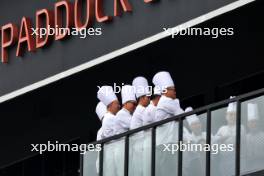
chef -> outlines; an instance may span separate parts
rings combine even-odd
[[[238,103],[234,102],[229,104],[227,108],[226,117],[227,125],[221,126],[215,136],[213,141],[212,139],[212,143],[218,143],[219,145],[224,144],[227,146],[229,145],[233,145],[233,151],[219,151],[219,159],[220,164],[219,164],[221,175],[233,175],[235,171],[235,151],[236,145],[235,147],[236,141],[236,116],[237,104]],[[245,145],[245,129],[243,125],[241,125],[241,146]],[[231,95],[230,99],[234,98]],[[241,158],[243,157],[242,155]]]
[[[104,117],[101,129],[102,130],[101,134],[102,133],[101,137],[102,139],[110,137],[116,134],[116,114],[119,110],[120,109],[120,105],[118,100],[111,86],[102,86],[97,93],[97,96],[100,101],[107,107],[107,111]],[[104,154],[103,175],[107,175],[112,176],[116,176],[118,167],[115,163],[115,157],[113,154],[115,151],[116,145],[114,141],[104,145]]]
[[[216,139],[221,142],[223,143],[227,141],[231,141],[229,142],[233,143],[235,142],[236,130],[236,110],[237,106],[236,103],[229,103],[228,108],[227,106],[227,110],[226,117],[227,125],[225,125],[221,127],[220,128],[216,134]],[[234,97],[229,97],[232,98]]]
[[[260,123],[260,119],[258,105],[254,103],[249,103],[247,106],[247,114],[248,120],[247,124],[248,128],[248,133],[246,136],[247,146],[246,150],[247,152],[247,156],[246,171],[254,171],[261,170],[263,169],[264,155],[263,148],[264,150],[264,133],[261,129]]]
[[[154,92],[153,90],[152,98],[150,103],[147,107],[144,113],[143,124],[143,126],[146,125],[150,124],[156,121],[155,120],[156,107],[161,96],[161,91],[158,87],[154,87]],[[151,136],[150,138],[149,133],[148,131],[144,133],[144,141],[143,148],[144,152],[142,158],[143,156],[143,174],[144,176],[148,176],[151,175],[151,151]]]
[[[101,102],[99,102],[96,107],[96,113],[100,121],[103,123],[103,119],[105,114],[106,114],[107,110],[107,107]],[[97,133],[97,141],[101,140],[102,138],[102,129],[100,128]]]
[[[131,129],[139,128],[139,127],[143,126],[144,111],[145,111],[150,102],[150,98],[151,92],[150,93],[148,82],[146,78],[142,77],[137,77],[133,80],[132,84],[134,89],[135,89],[136,97],[138,101],[138,104],[132,118],[130,128]]]
[[[160,121],[180,114],[184,112],[180,106],[179,100],[176,97],[176,90],[174,84],[174,83],[169,72],[162,71],[162,72],[157,73],[153,78],[153,84],[157,87],[162,91],[162,95],[157,105],[157,107],[155,117],[155,121]],[[165,124],[164,126],[168,125],[166,126],[167,129],[161,130],[163,135],[159,134],[158,136],[161,136],[156,141],[158,145],[160,144],[164,144],[170,142],[176,142],[178,137],[179,136],[174,134],[178,134],[175,127],[177,126],[175,123],[171,122],[172,125]]]
[[[135,91],[138,104],[132,117],[130,128],[131,129],[139,128],[139,127],[143,126],[144,113],[146,109],[147,106],[149,105],[151,93],[149,89],[149,87],[147,79],[143,77],[137,77],[133,80],[132,84]],[[143,131],[141,131],[130,138],[130,145],[132,149],[130,157],[131,158],[129,164],[130,168],[129,171],[129,175],[143,176],[144,172],[143,167],[144,169],[144,162],[142,161],[143,151],[144,153],[143,147],[145,139],[144,135],[145,135]]]
[[[188,174],[188,175],[192,175],[201,176],[205,175],[206,159],[206,154],[204,150],[200,150],[202,151],[190,151],[184,152],[184,158],[186,161],[188,169],[187,168]],[[186,119],[188,123],[188,125],[191,131],[191,133],[189,137],[190,142],[193,144],[199,144],[197,145],[203,144],[201,145],[206,144],[206,132],[203,132],[202,129],[202,124],[200,120],[196,114],[192,114],[194,115],[187,116]],[[192,111],[193,111],[192,107],[189,107],[185,109],[185,111],[186,113]]]
[[[168,151],[164,151],[164,144],[174,144],[178,143],[178,123],[174,122],[167,123],[163,125],[158,127],[156,132],[157,136],[156,139],[157,149],[158,167],[160,168],[157,172],[157,176],[161,176],[166,175],[168,176],[173,175],[177,175],[178,154],[173,154]],[[162,90],[162,95],[157,105],[156,115],[155,116],[155,120],[158,121],[166,119],[180,114],[184,112],[181,108],[179,101],[176,97],[176,91],[174,83],[169,72],[162,71],[158,73],[154,76],[152,81],[154,85]]]
[[[98,117],[101,122],[103,123],[104,115],[105,115],[107,111],[107,107],[101,102],[99,102],[96,107],[96,110],[95,110]],[[97,133],[97,141],[101,140],[102,138],[102,128],[100,128]],[[96,155],[98,155],[96,161],[96,171],[98,175],[99,172],[99,153]]]
[[[157,87],[162,91],[162,95],[157,106],[157,110],[155,118],[157,122],[158,121],[180,114],[184,112],[181,108],[179,102],[179,101],[176,97],[176,90],[174,84],[174,83],[169,72],[162,71],[162,72],[157,73],[153,78],[153,84]]]
[[[135,110],[137,104],[135,95],[135,91],[132,85],[126,85],[124,86],[123,86],[121,91],[122,103],[123,107],[116,115],[116,134],[119,134],[125,132],[129,130],[132,117],[133,113]]]
[[[112,136],[115,134],[115,116],[118,111],[119,111],[120,107],[119,101],[118,100],[111,86],[102,86],[99,90],[97,94],[98,99],[107,107],[107,112],[104,116],[104,120],[102,124],[102,139],[105,138]]]
[[[116,134],[119,134],[128,131],[130,127],[130,123],[132,118],[132,115],[136,107],[136,100],[134,88],[130,85],[126,85],[124,86],[123,86],[121,91],[122,103],[123,107],[116,115]],[[117,176],[123,176],[124,174],[124,164],[119,164],[124,162],[121,161],[124,161],[124,144],[123,140],[119,140],[121,141],[116,141],[115,154],[115,165],[119,168],[115,171],[117,171]]]
[[[189,127],[191,131],[190,138],[191,142],[195,144],[205,144],[206,142],[206,132],[203,132],[202,129],[202,125],[200,119],[196,116],[198,115],[194,114],[193,115],[186,117],[186,119],[188,123]],[[189,107],[187,108],[186,108],[185,112],[189,112],[194,110],[190,107]]]
[[[143,121],[143,125],[147,125],[152,123],[155,122],[156,107],[158,103],[161,96],[161,94],[162,90],[158,87],[154,87],[154,92],[152,96],[152,99],[150,103],[146,109],[144,115]]]

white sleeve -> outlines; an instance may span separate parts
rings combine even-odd
[[[130,118],[131,117],[124,115],[126,114],[118,114],[117,120],[119,124],[123,129],[127,129],[127,131],[130,127],[130,121],[131,123]]]
[[[102,138],[106,138],[114,135],[115,133],[114,124],[113,120],[115,119],[113,118],[108,118],[104,119],[104,121],[102,125]]]
[[[156,110],[155,109],[149,106],[150,107],[147,107],[145,111],[143,117],[144,115],[143,121],[143,125],[147,125],[154,122],[155,116],[155,112],[152,112]]]
[[[102,128],[100,128],[97,133],[97,141],[101,140],[102,138]]]
[[[131,129],[135,129],[141,127],[143,125],[141,119],[142,118],[140,114],[138,113],[134,113],[131,121],[130,128]]]
[[[213,139],[213,142],[211,143],[216,143],[220,142],[220,141],[224,136],[224,131],[226,130],[224,126],[220,127],[220,128],[217,132]]]
[[[168,118],[169,114],[163,109],[159,108],[158,107],[155,115],[155,121],[160,121],[165,119]]]
[[[175,116],[176,115],[178,115],[184,112],[181,108],[179,104],[179,101],[177,100],[169,100],[171,101],[164,102],[158,107],[157,108],[156,114],[155,117],[156,121],[158,121]]]
[[[178,115],[184,113],[184,110],[180,107],[180,103],[178,99],[176,99],[174,100],[175,104],[174,105],[176,109],[175,108],[175,112],[174,115]]]

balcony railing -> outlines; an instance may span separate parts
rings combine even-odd
[[[264,88],[256,91],[206,106],[187,113],[186,113],[126,132],[121,134],[92,143],[93,144],[101,144],[102,148],[100,152],[95,152],[87,151],[86,155],[81,155],[81,176],[159,176],[170,175],[183,176],[187,175],[220,176],[243,175],[264,170]],[[202,134],[200,140],[195,142],[202,144],[210,144],[211,150],[202,151],[184,150],[170,150],[181,142],[187,144],[188,133],[184,131],[192,132],[193,129],[187,124],[186,117],[195,114],[200,118],[201,131],[197,133]],[[249,124],[247,113],[247,106],[250,102],[258,105],[259,118],[253,123]],[[226,113],[228,104],[236,102],[236,112],[232,122],[227,125]],[[229,145],[230,149],[223,150],[224,144]],[[224,132],[229,134],[223,134],[224,138],[218,136]]]

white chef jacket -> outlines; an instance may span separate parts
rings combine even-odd
[[[103,120],[101,130],[102,130],[101,134],[102,132],[101,139],[102,139],[115,135],[116,125],[116,119],[115,115],[111,114],[113,113],[108,112],[104,115],[104,119]]]
[[[96,140],[98,141],[102,139],[102,127],[98,130],[97,135],[97,136]],[[103,123],[104,117],[101,119],[101,123]]]
[[[176,115],[178,115],[184,112],[181,108],[180,105],[179,101],[178,99],[174,99],[167,97],[163,95],[162,95],[157,106],[156,114],[155,117],[156,121],[158,121],[166,119],[172,117]]]
[[[152,101],[151,102],[146,108],[144,113],[143,124],[143,125],[147,125],[152,123],[155,122],[155,118],[156,110],[157,109],[156,106],[155,107]]]
[[[246,135],[247,143],[246,147],[243,148],[246,148],[246,154],[247,154],[246,158],[246,162],[245,171],[256,171],[261,170],[263,169],[264,153],[263,148],[264,150],[264,132],[260,131],[259,132],[253,133],[250,132],[250,133]]]
[[[206,132],[203,132],[199,135],[198,136],[193,133],[190,135],[190,140],[193,142],[191,143],[198,144],[200,140],[204,140],[206,143]]]
[[[180,114],[184,112],[181,108],[178,99],[173,99],[162,95],[157,106],[157,108],[155,116],[155,120],[158,121],[166,119]],[[174,143],[178,142],[178,123],[174,121],[167,123],[158,127],[157,130],[157,142],[156,140],[157,145],[169,143]],[[185,134],[187,130],[185,127],[183,130],[183,136],[189,136]]]
[[[248,157],[250,157],[254,159],[260,157],[262,157],[264,160],[264,151],[263,153],[264,145],[264,132],[258,131],[260,132],[258,132],[254,134],[255,133],[250,133],[246,135],[247,143],[247,153]]]
[[[143,126],[144,110],[145,112],[146,108],[139,104],[136,108],[134,114],[133,114],[130,126],[130,129],[133,129],[138,128],[142,126]]]
[[[97,139],[96,140],[98,141],[102,139],[102,128],[100,128],[97,133]]]
[[[116,114],[116,134],[119,134],[125,132],[129,130],[132,117],[131,113],[127,110],[128,109],[123,108]]]
[[[112,176],[117,176],[117,171],[116,173],[117,167],[117,166],[115,162],[115,151],[118,145],[116,142],[117,141],[111,141],[111,142],[105,145],[104,146],[104,161],[108,161],[104,163],[104,170],[103,172],[104,176],[107,172],[107,175]],[[116,116],[109,112],[107,112],[104,116],[101,129],[102,131],[102,139],[110,137],[115,135],[116,131]]]
[[[216,134],[214,138],[215,141],[218,142],[223,142],[225,144],[235,144],[236,142],[236,125],[230,126],[231,125],[227,125],[220,127],[220,128]],[[241,134],[242,140],[245,136],[245,129],[243,125],[241,125]],[[222,138],[225,138],[225,141],[221,141]]]
[[[231,125],[227,125],[220,127],[220,128],[212,141],[212,143],[215,143],[228,145],[233,144],[234,150],[228,152],[219,150],[220,158],[219,166],[221,174],[222,175],[232,175],[234,174],[235,166],[235,154],[236,134],[236,125],[230,126]],[[246,134],[245,133],[245,129],[243,125],[241,125],[241,146],[244,146],[245,144],[245,138]],[[241,160],[243,160],[243,157],[245,156],[241,156]],[[241,152],[241,154],[244,154],[244,152]]]

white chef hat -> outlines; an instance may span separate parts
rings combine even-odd
[[[248,109],[248,121],[253,120],[258,120],[259,118],[258,105],[257,104],[249,103],[248,106],[247,111]]]
[[[97,93],[97,98],[106,106],[107,106],[113,102],[113,101],[117,100],[117,98],[114,92],[112,87],[110,86],[102,86]]]
[[[169,87],[174,87],[174,83],[169,72],[161,71],[163,72],[159,72],[154,76],[152,81],[154,85],[158,87],[162,90],[163,90]]]
[[[235,102],[231,103],[229,103],[227,109],[228,114],[229,113],[232,112],[236,112],[237,108],[237,103]],[[235,96],[231,96],[230,99],[235,98]]]
[[[186,119],[189,125],[189,126],[193,124],[194,123],[200,122],[200,121],[196,114],[192,114],[194,115],[187,116]],[[185,113],[192,111],[193,111],[193,108],[191,107],[189,107],[185,109]]]
[[[146,78],[142,77],[137,77],[133,80],[132,84],[135,90],[136,96],[138,98],[145,95],[150,95],[150,92],[148,82]]]
[[[133,86],[129,85],[126,85],[122,87],[121,95],[122,97],[122,104],[123,104],[129,101],[136,101],[135,92],[135,90]]]
[[[162,89],[159,87],[155,86],[154,89],[154,94],[152,95],[161,95],[162,93]]]
[[[96,107],[96,113],[99,119],[102,120],[102,119],[107,111],[107,107],[101,102],[99,102]]]

